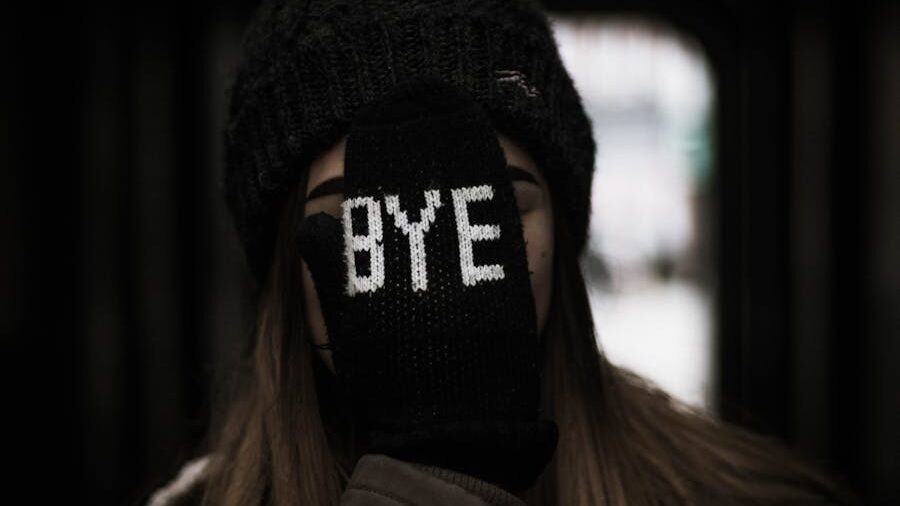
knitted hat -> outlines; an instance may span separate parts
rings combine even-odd
[[[226,130],[226,165],[223,189],[251,269],[258,282],[263,284],[272,260],[280,213],[290,189],[300,182],[310,163],[343,136],[359,108],[387,94],[397,83],[428,75],[464,88],[487,111],[496,129],[522,144],[545,175],[557,208],[562,211],[578,252],[583,249],[587,231],[595,147],[591,127],[573,83],[562,63],[547,18],[535,1],[516,0],[266,0],[259,9],[246,34],[243,58],[232,85]]]

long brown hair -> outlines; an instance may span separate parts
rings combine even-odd
[[[610,364],[598,348],[585,286],[565,222],[555,218],[554,284],[550,313],[545,329],[546,357],[542,387],[543,410],[558,423],[560,439],[553,459],[537,482],[524,496],[529,505],[790,504],[856,504],[850,493],[776,441],[723,422],[676,401],[635,374]],[[293,241],[295,228],[303,216],[305,181],[292,192],[283,211],[273,267],[259,295],[254,339],[240,367],[236,367],[232,391],[212,420],[208,443],[211,457],[202,504],[227,506],[272,505],[337,505],[352,466],[353,432],[333,394],[328,374],[308,343],[303,318],[299,262]]]

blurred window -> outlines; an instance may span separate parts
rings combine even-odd
[[[591,118],[598,147],[589,244],[582,261],[590,293],[600,347],[611,361],[649,378],[678,399],[711,411],[715,280],[709,225],[711,219],[710,180],[712,166],[713,88],[711,71],[701,47],[693,40],[663,23],[643,17],[551,16],[560,51]]]

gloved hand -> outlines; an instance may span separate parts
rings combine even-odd
[[[365,451],[457,470],[517,492],[531,486],[551,458],[557,443],[557,427],[553,421],[540,419],[539,396],[541,353],[521,222],[504,156],[487,114],[466,92],[434,79],[401,84],[392,93],[360,111],[348,133],[345,158],[343,215],[340,221],[324,212],[307,217],[298,229],[298,246],[311,272],[321,304],[338,380],[351,398],[355,418],[367,436]]]

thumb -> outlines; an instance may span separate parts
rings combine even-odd
[[[344,261],[344,242],[342,225],[340,221],[327,213],[319,212],[304,219],[297,230],[296,241],[298,250],[310,270],[324,317],[329,339],[332,345],[338,345],[335,334],[337,333],[344,288],[346,284],[346,271]]]

